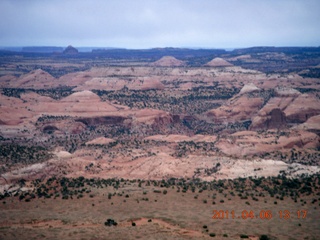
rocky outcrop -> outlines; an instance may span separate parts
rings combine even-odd
[[[275,128],[277,129],[281,129],[286,127],[286,117],[284,113],[284,112],[279,109],[275,108],[277,109],[273,109],[270,113],[270,117],[266,122],[267,129],[271,129]]]
[[[253,119],[252,124],[250,127],[251,130],[258,130],[277,129],[282,129],[286,128],[287,124],[287,122],[285,114],[282,110],[278,108],[273,108],[268,114],[264,116],[258,116]]]
[[[252,83],[250,83],[245,85],[244,85],[242,89],[241,89],[239,93],[240,95],[243,94],[253,92],[259,91],[261,89],[257,87]]]
[[[308,131],[313,132],[319,135],[320,135],[320,115],[318,115],[316,116],[310,117],[307,121],[302,124],[299,125],[295,128],[298,129],[304,130]]]
[[[132,117],[132,126],[134,126],[134,128],[138,128],[144,126],[148,126],[155,130],[163,129],[167,128],[173,124],[174,124],[174,119],[173,115],[167,112],[159,110],[149,109],[143,109],[143,110],[136,111]]]
[[[309,119],[310,117],[315,116],[320,114],[320,100],[314,96],[307,94],[302,94],[295,98],[294,100],[284,111],[287,117],[288,121],[288,122],[295,123],[302,123]]]
[[[302,94],[301,93],[295,89],[287,87],[277,87],[276,89],[275,87],[275,92],[276,96],[281,97],[297,97]]]
[[[23,122],[29,120],[27,119],[32,118],[33,114],[27,109],[25,104],[22,100],[18,98],[5,96],[0,93],[0,121],[1,125],[17,125]]]
[[[99,137],[85,143],[85,145],[107,145],[107,144],[115,142],[115,140],[110,138],[100,137]]]
[[[86,128],[86,126],[84,123],[75,121],[73,119],[57,120],[51,120],[49,119],[42,123],[38,123],[38,127],[42,130],[43,133],[49,134],[53,134],[57,135],[62,134],[79,134],[83,132]]]
[[[175,57],[169,56],[165,56],[155,62],[150,65],[164,67],[174,67],[181,66],[185,65],[185,62],[177,59]]]
[[[54,132],[55,131],[59,130],[56,126],[48,125],[43,128],[43,132],[46,133],[50,134]]]
[[[206,113],[207,117],[211,120],[216,123],[232,123],[242,121],[250,120],[259,110],[263,104],[263,98],[255,97],[249,97],[246,95],[242,95],[234,98],[230,100],[224,105],[216,109],[211,110]]]
[[[229,67],[234,65],[230,63],[222,58],[215,58],[213,59],[209,62],[206,64],[205,65],[205,66],[216,67]]]
[[[58,83],[54,77],[41,69],[37,69],[32,71],[31,72],[21,76],[16,80],[14,81],[10,81],[10,87],[17,88],[23,88],[40,89],[44,89],[56,87],[58,86]]]
[[[319,137],[315,134],[310,132],[304,131],[293,131],[284,131],[280,136],[277,131],[270,131],[259,134],[253,131],[238,132],[220,139],[215,145],[222,152],[230,156],[249,156],[286,150],[294,148],[307,149],[312,149],[316,148],[320,146]]]
[[[291,124],[302,123],[306,121],[311,117],[320,114],[320,103],[319,99],[311,95],[307,94],[300,94],[297,90],[289,88],[275,88],[275,96],[268,101],[263,108],[259,110],[258,115],[252,118],[252,123],[250,129],[254,130],[277,129],[282,129],[286,128],[287,124]]]
[[[62,99],[61,98],[61,102],[99,102],[101,101],[100,97],[96,94],[90,91],[83,91],[79,92],[76,92],[70,95],[69,96]]]

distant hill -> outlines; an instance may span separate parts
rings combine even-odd
[[[63,48],[62,47],[48,46],[39,47],[35,46],[36,47],[23,47],[21,51],[23,52],[36,53],[47,53],[62,52],[63,50]]]
[[[68,54],[69,56],[69,54],[73,55],[74,54],[78,54],[79,50],[78,52],[78,49],[74,48],[73,46],[69,45],[68,47],[64,49],[63,54]]]
[[[224,67],[233,66],[232,64],[225,60],[221,58],[215,58],[213,59],[209,62],[205,65],[207,66],[216,67]]]
[[[320,52],[320,47],[281,47],[265,46],[262,46],[258,47],[254,47],[238,49],[234,49],[232,52],[232,53],[237,54],[243,54],[271,52],[275,52],[292,53],[311,52]]]
[[[179,60],[174,57],[170,56],[165,56],[153,63],[151,64],[154,66],[166,66],[170,67],[181,66],[185,65],[185,63],[183,61]]]
[[[152,49],[134,49],[136,50],[130,49],[96,49],[92,50],[92,54],[100,56],[107,56],[111,58],[116,58],[125,59],[132,58],[136,59],[138,58],[143,59],[147,59],[153,61],[155,61],[165,56],[171,56],[180,59],[187,59],[195,57],[199,57],[210,56],[216,56],[227,53],[224,49],[199,49],[177,48],[154,48]]]

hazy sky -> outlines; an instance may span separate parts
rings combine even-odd
[[[0,0],[0,46],[66,46],[70,44],[76,46],[123,47],[128,48],[181,47],[224,48],[260,46],[320,46],[320,0],[4,0],[3,0]]]

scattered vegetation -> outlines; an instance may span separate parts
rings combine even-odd
[[[216,82],[216,86],[202,87],[198,87],[188,91],[179,91],[173,94],[172,91],[154,90],[129,90],[125,88],[120,91],[92,90],[104,100],[115,101],[121,104],[140,109],[145,108],[152,108],[167,111],[173,114],[179,114],[183,113],[192,115],[195,114],[200,114],[211,109],[219,107],[221,105],[215,101],[218,100],[225,100],[231,98],[234,94],[238,93],[241,89],[233,88],[222,88],[218,87]]]
[[[28,165],[36,163],[44,162],[53,156],[48,152],[48,150],[42,147],[38,146],[26,146],[15,144],[3,144],[1,145],[0,146],[1,149],[0,154],[0,164],[2,164],[2,168],[0,168],[0,173],[2,173],[8,170],[13,166],[20,164]]]
[[[179,179],[171,178],[167,180],[155,181],[157,180],[130,180],[111,178],[113,179],[102,179],[94,178],[88,179],[83,177],[73,178],[59,178],[53,177],[46,180],[46,181],[39,179],[32,181],[33,190],[24,191],[18,190],[14,192],[6,192],[0,195],[0,200],[10,197],[16,197],[20,200],[29,201],[36,198],[58,198],[65,199],[82,198],[86,195],[92,199],[95,195],[92,191],[96,188],[101,188],[112,187],[116,190],[125,185],[136,183],[140,186],[142,194],[144,192],[143,187],[153,186],[157,188],[152,192],[157,193],[169,194],[166,189],[162,191],[160,189],[165,187],[169,188],[173,186],[178,189],[182,188],[182,193],[186,193],[187,191],[194,192],[196,188],[198,192],[209,191],[215,191],[221,193],[232,190],[231,196],[236,197],[236,195],[241,199],[248,199],[242,196],[250,196],[257,199],[261,197],[263,198],[268,195],[277,198],[290,198],[295,201],[299,198],[313,194],[319,194],[320,185],[320,174],[316,174],[311,176],[303,176],[300,178],[286,178],[286,176],[254,178],[240,178],[232,180],[221,180],[208,182],[195,179]],[[109,199],[116,195],[109,192],[106,196]],[[20,179],[20,185],[22,186],[26,184],[24,179]],[[129,198],[129,194],[124,194],[117,193],[125,198]],[[202,199],[203,203],[207,203],[207,199]],[[220,203],[225,203],[224,199],[220,199]],[[313,203],[317,202],[314,198]],[[228,194],[224,194],[226,198]],[[215,198],[215,193],[212,197]]]

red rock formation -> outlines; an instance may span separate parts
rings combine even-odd
[[[56,87],[58,86],[58,83],[54,77],[41,69],[37,69],[19,77],[18,79],[14,81],[10,81],[10,85],[8,86],[15,88],[25,88],[40,89],[44,89]]]
[[[211,110],[206,113],[207,116],[213,121],[217,123],[232,123],[241,121],[250,120],[258,111],[261,107],[263,103],[263,99],[258,97],[249,97],[245,95],[241,95],[243,96],[238,96],[230,100],[224,105],[216,109]]]
[[[320,115],[315,116],[311,117],[307,120],[307,121],[302,124],[299,125],[295,128],[300,129],[313,132],[319,135],[320,135]]]
[[[229,67],[234,65],[230,63],[229,62],[221,58],[215,58],[213,59],[209,62],[206,64],[205,65],[205,66],[216,67]]]
[[[278,108],[274,108],[265,116],[263,118],[261,117],[254,118],[254,121],[253,121],[251,126],[250,127],[251,130],[258,130],[277,129],[282,129],[286,128],[287,124],[286,116],[282,110]]]
[[[85,143],[87,145],[106,145],[110,143],[115,142],[115,140],[110,138],[100,137],[99,137]]]
[[[284,111],[287,117],[288,121],[288,122],[297,123],[302,123],[304,122],[311,117],[320,114],[320,100],[317,98],[311,95],[307,94],[302,94],[295,98],[294,100]]]

